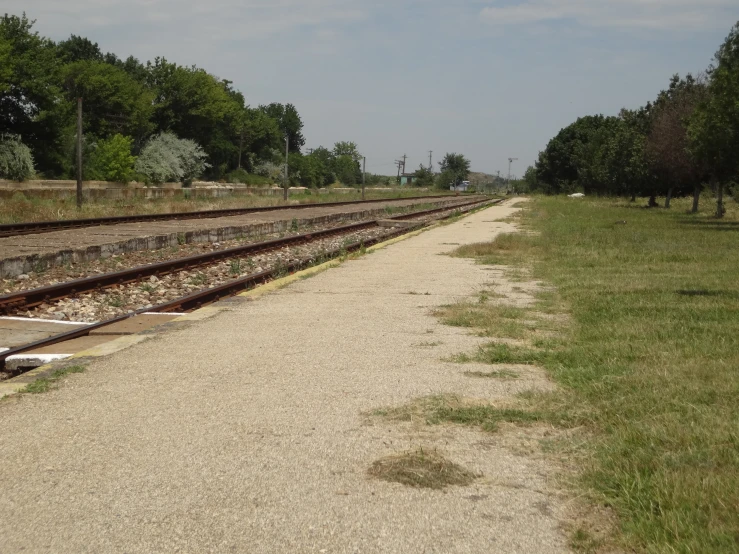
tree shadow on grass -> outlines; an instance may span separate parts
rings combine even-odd
[[[677,295],[692,297],[722,297],[734,299],[739,299],[739,291],[721,290],[693,289],[676,290]]]
[[[680,219],[681,224],[700,228],[708,230],[733,231],[739,231],[739,221],[724,221],[716,219]]]

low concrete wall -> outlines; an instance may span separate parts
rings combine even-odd
[[[83,194],[87,200],[139,198],[152,199],[174,197],[222,197],[234,195],[278,196],[283,194],[283,188],[276,186],[253,187],[241,184],[234,184],[210,182],[194,182],[190,188],[183,188],[181,183],[167,183],[157,186],[147,186],[142,183],[130,183],[125,185],[102,181],[85,181],[83,185]],[[30,198],[59,199],[67,198],[76,194],[76,180],[37,180],[20,182],[0,180],[0,199],[9,199],[19,192]],[[315,190],[315,194],[325,194],[329,192],[349,194],[359,194],[360,188],[340,187],[331,189],[323,188]],[[303,187],[290,187],[289,194],[301,193],[311,190]],[[387,192],[400,189],[379,187],[366,189]],[[421,194],[429,189],[415,189]]]

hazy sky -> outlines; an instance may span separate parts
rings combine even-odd
[[[253,106],[274,101],[295,103],[305,123],[306,147],[329,146],[339,140],[354,140],[367,157],[369,172],[393,174],[395,160],[407,153],[409,171],[428,161],[428,150],[434,150],[434,166],[444,152],[462,152],[471,159],[475,171],[507,173],[507,157],[517,157],[513,172],[520,175],[552,136],[581,115],[600,113],[615,115],[621,107],[638,107],[654,97],[674,73],[702,72],[739,16],[737,0],[290,0],[3,0],[0,10],[19,15],[24,9],[40,33],[58,41],[76,33],[99,43],[101,50],[145,60],[160,56],[184,65],[194,64],[235,83]]]

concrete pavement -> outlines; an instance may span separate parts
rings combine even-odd
[[[552,387],[540,372],[529,369],[517,380],[470,379],[463,372],[473,368],[442,361],[446,356],[474,348],[481,340],[460,329],[443,326],[428,312],[434,307],[467,297],[502,275],[467,260],[441,255],[459,244],[489,240],[510,225],[493,221],[510,215],[513,209],[503,205],[483,211],[450,225],[442,226],[254,300],[228,301],[216,316],[158,336],[90,364],[86,373],[68,377],[57,390],[41,395],[10,398],[0,405],[3,428],[0,441],[0,552],[273,552],[390,553],[567,552],[566,539],[560,528],[561,501],[547,482],[552,473],[545,461],[516,447],[530,430],[486,434],[469,428],[388,423],[367,418],[366,412],[440,392],[499,401],[527,389]],[[413,489],[368,478],[365,471],[377,458],[418,447],[436,448],[450,459],[484,475],[474,485],[435,491]]]

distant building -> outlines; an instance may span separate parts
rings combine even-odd
[[[402,173],[401,176],[400,184],[401,186],[406,185],[411,185],[416,179],[415,173]]]

